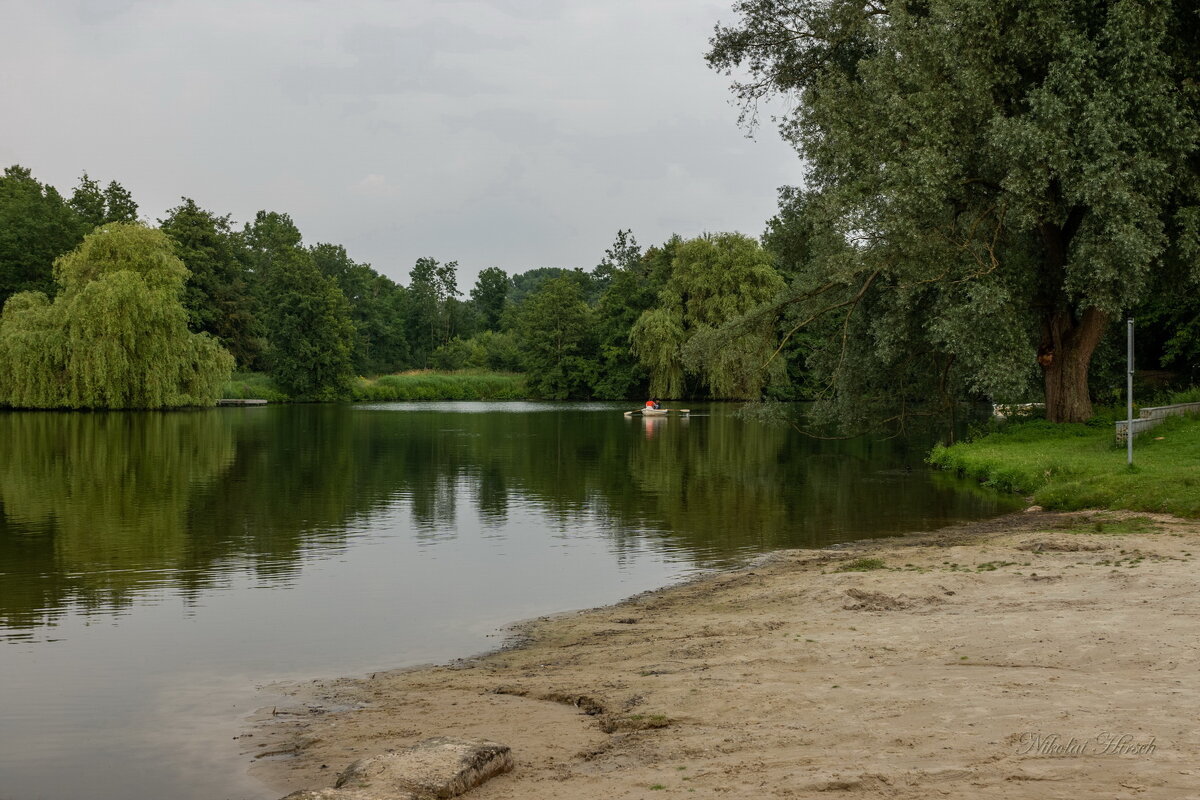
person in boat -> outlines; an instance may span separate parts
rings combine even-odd
[[[652,399],[646,401],[645,406],[646,410],[652,410],[656,408],[656,401]]]

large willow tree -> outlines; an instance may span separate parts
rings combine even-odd
[[[688,375],[699,376],[713,397],[724,399],[758,399],[768,378],[781,376],[782,364],[771,360],[774,332],[771,323],[744,319],[753,309],[776,296],[785,284],[772,265],[772,257],[753,239],[735,232],[706,235],[676,244],[669,277],[659,294],[657,305],[641,314],[629,333],[633,351],[651,375],[650,390],[653,396],[672,398],[684,397]],[[726,335],[720,328],[736,320],[741,324],[736,335]]]
[[[21,408],[122,409],[149,409],[211,405],[234,365],[232,357],[208,334],[193,334],[187,330],[187,315],[181,300],[187,269],[174,254],[172,241],[163,233],[138,224],[116,223],[101,227],[85,238],[78,248],[55,261],[54,272],[59,291],[52,302],[41,292],[24,292],[9,298],[0,317],[0,404]]]
[[[1167,274],[1195,277],[1200,256],[1200,211],[1197,206],[1197,88],[1200,20],[1194,2],[1166,0],[744,0],[735,4],[738,24],[717,28],[708,57],[711,66],[745,76],[733,86],[752,121],[759,100],[778,96],[789,101],[780,129],[809,165],[805,207],[849,245],[807,262],[796,283],[797,328],[828,314],[836,318],[812,364],[844,408],[865,408],[864,396],[896,401],[944,391],[1018,397],[1039,371],[1051,421],[1079,421],[1091,416],[1087,377],[1091,357],[1107,325],[1141,301]]]

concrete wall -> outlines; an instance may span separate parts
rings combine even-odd
[[[1200,402],[1145,408],[1140,410],[1139,417],[1133,420],[1133,435],[1136,436],[1159,425],[1168,417],[1200,414]],[[1117,442],[1125,442],[1127,436],[1128,420],[1123,420],[1115,423],[1115,434]]]

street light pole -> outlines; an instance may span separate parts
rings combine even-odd
[[[1134,320],[1131,316],[1127,321],[1127,455],[1127,466],[1133,466],[1133,440],[1134,436],[1133,401],[1134,353]]]

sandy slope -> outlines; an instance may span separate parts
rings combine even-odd
[[[1200,554],[1200,524],[1156,516],[1159,532],[1131,535],[1095,533],[1089,515],[1030,513],[921,535],[868,542],[830,550],[788,551],[759,566],[632,599],[618,606],[531,623],[523,646],[452,666],[316,683],[294,688],[296,712],[265,718],[247,744],[249,754],[294,750],[292,757],[257,760],[254,772],[280,789],[328,786],[351,760],[438,734],[482,736],[512,745],[518,769],[471,793],[472,798],[830,797],[963,798],[1200,797],[1200,582],[1193,553]],[[862,557],[882,559],[889,569],[839,573],[838,568]]]

